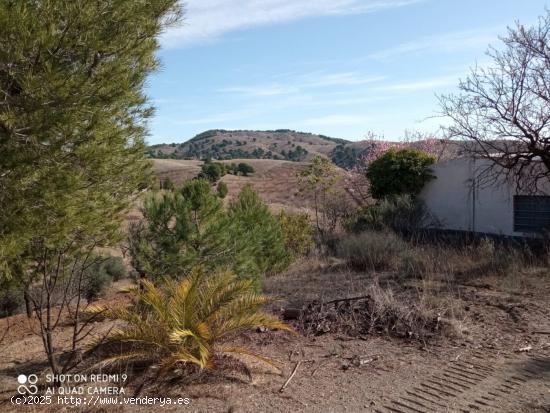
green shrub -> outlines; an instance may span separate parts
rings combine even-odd
[[[82,293],[83,297],[90,302],[94,301],[101,297],[112,283],[113,279],[110,274],[106,271],[103,260],[99,257],[94,257],[95,262],[84,270],[83,278]]]
[[[228,174],[237,175],[238,173],[238,167],[236,163],[232,163],[228,164],[225,164],[226,169]]]
[[[236,272],[239,277],[250,277],[257,281],[258,287],[261,275],[286,267],[290,260],[290,255],[285,246],[280,223],[253,189],[247,184],[230,204],[228,210],[224,209],[221,199],[214,193],[208,181],[197,179],[185,183],[180,189],[169,193],[153,194],[145,200],[142,210],[145,219],[130,226],[129,241],[132,264],[140,276],[153,279],[185,277],[195,267],[200,265],[212,270],[219,268],[229,268]]]
[[[205,179],[213,183],[217,182],[220,178],[226,174],[226,169],[224,163],[214,162],[206,162],[201,166],[201,171],[198,176],[198,178]]]
[[[23,292],[21,288],[15,282],[7,280],[0,282],[0,318],[7,317],[19,313],[22,309],[24,305]]]
[[[108,288],[112,283],[112,278],[106,272],[103,267],[99,266],[97,267],[89,268],[85,277],[84,285],[82,291],[83,296],[86,300],[90,302],[94,301],[103,296]]]
[[[370,164],[367,170],[366,175],[370,183],[370,191],[372,196],[376,199],[381,199],[385,197],[406,194],[415,195],[419,193],[427,182],[435,178],[431,172],[430,167],[435,162],[435,158],[421,151],[413,149],[390,149]]]
[[[174,185],[172,181],[168,176],[160,181],[160,189],[168,190],[172,190],[174,189]]]
[[[407,244],[395,234],[391,232],[364,232],[359,234],[352,234],[347,236],[340,241],[337,247],[337,255],[341,258],[345,259],[351,267],[357,270],[386,270],[398,268],[400,254],[408,248]]]
[[[115,281],[118,281],[123,278],[127,277],[127,270],[121,257],[110,257],[102,263],[103,267],[108,275]]]
[[[221,181],[217,184],[216,190],[217,194],[217,196],[222,199],[223,199],[227,196],[228,192],[228,188],[226,183]]]
[[[286,247],[294,256],[303,256],[308,254],[314,245],[312,234],[312,229],[309,217],[307,213],[297,214],[289,214],[282,210],[279,216],[279,221],[281,226]]]
[[[240,268],[240,272],[260,275],[281,270],[287,267],[290,262],[291,255],[286,248],[281,225],[275,216],[270,212],[268,207],[250,185],[245,185],[236,198],[229,206],[228,214],[230,225],[231,238],[235,244],[238,251],[237,257],[237,264]]]
[[[145,199],[142,209],[144,220],[130,225],[129,238],[129,250],[133,266],[140,275],[153,279],[168,277],[175,278],[184,277],[196,265],[202,264],[210,268],[229,263],[232,251],[228,229],[229,224],[220,199],[212,193],[210,183],[202,179],[190,180],[173,192],[161,194],[154,193]]]
[[[347,230],[357,233],[362,231],[371,230],[378,230],[390,229],[399,233],[409,233],[420,229],[425,226],[437,226],[437,222],[433,219],[427,210],[423,202],[409,195],[402,195],[393,197],[385,198],[376,202],[376,204],[368,206],[360,210],[357,214],[347,221],[345,226]]]
[[[237,169],[238,172],[240,173],[244,176],[248,176],[248,174],[253,173],[255,172],[254,168],[249,164],[245,163],[239,163]]]

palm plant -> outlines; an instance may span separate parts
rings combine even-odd
[[[291,327],[284,323],[274,316],[262,311],[261,307],[273,300],[255,292],[253,280],[239,279],[230,271],[222,271],[208,277],[204,270],[199,268],[181,281],[167,280],[161,289],[149,281],[144,281],[141,289],[134,289],[130,291],[136,299],[130,307],[108,308],[96,306],[91,312],[102,314],[110,319],[123,321],[122,326],[112,330],[110,334],[98,344],[103,348],[101,366],[128,361],[143,361],[159,366],[159,376],[172,372],[179,367],[187,365],[195,365],[201,368],[213,369],[215,356],[238,353],[252,356],[271,365],[275,363],[245,347],[227,344],[230,338],[245,330],[262,327],[292,331]]]

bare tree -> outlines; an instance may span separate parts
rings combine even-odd
[[[467,78],[459,83],[460,94],[440,96],[442,114],[452,120],[451,125],[445,128],[449,138],[462,139],[466,152],[491,161],[484,164],[490,165],[480,171],[480,184],[506,180],[514,182],[518,190],[535,193],[550,181],[550,10],[546,10],[546,15],[541,17],[537,27],[526,27],[517,23],[514,28],[509,28],[507,36],[500,38],[504,46],[501,51],[491,47],[487,53],[493,59],[490,67],[474,67]]]
[[[89,317],[82,318],[82,313],[90,306],[90,301],[84,299],[87,284],[96,274],[86,272],[94,265],[106,259],[95,254],[96,247],[102,243],[92,238],[87,240],[77,239],[68,242],[64,249],[51,249],[39,240],[34,243],[33,248],[36,264],[28,274],[28,295],[32,310],[32,314],[37,321],[38,331],[32,331],[41,337],[50,368],[53,374],[65,373],[80,363],[81,342],[94,332],[94,323],[100,314],[95,314]],[[68,346],[62,345],[59,335],[58,328],[71,324],[70,342]],[[76,244],[80,244],[79,249],[74,249]]]

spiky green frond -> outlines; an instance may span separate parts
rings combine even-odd
[[[273,300],[255,292],[254,282],[238,279],[231,271],[223,271],[209,276],[199,267],[183,280],[179,282],[167,280],[162,289],[149,282],[144,282],[141,290],[133,290],[134,304],[127,308],[108,308],[96,307],[93,311],[100,311],[108,318],[120,320],[123,325],[113,330],[105,340],[104,344],[120,343],[118,352],[114,354],[107,353],[107,360],[129,360],[145,358],[159,366],[161,375],[175,371],[179,364],[193,364],[203,368],[213,368],[212,356],[221,353],[238,353],[251,355],[265,362],[273,364],[270,360],[257,354],[247,348],[228,345],[224,342],[235,333],[260,327],[293,331],[291,327],[280,321],[277,317],[262,311],[261,307]]]

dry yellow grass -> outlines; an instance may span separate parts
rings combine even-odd
[[[159,159],[153,159],[153,165],[156,176],[160,179],[170,178],[174,182],[178,184],[197,175],[201,169],[202,161],[194,160],[181,160]]]
[[[311,198],[307,195],[300,193],[298,183],[297,174],[307,166],[308,162],[295,162],[279,160],[261,159],[236,159],[228,161],[222,161],[227,164],[245,162],[249,164],[254,168],[255,172],[248,177],[231,175],[226,175],[220,180],[227,184],[229,191],[227,199],[231,199],[247,184],[251,184],[273,211],[284,209],[292,212],[307,211],[311,208]],[[159,180],[168,177],[177,184],[194,177],[200,172],[202,161],[190,160],[166,160],[154,159],[154,170]],[[341,176],[345,174],[344,170],[337,168]],[[338,186],[343,190],[343,180]]]

